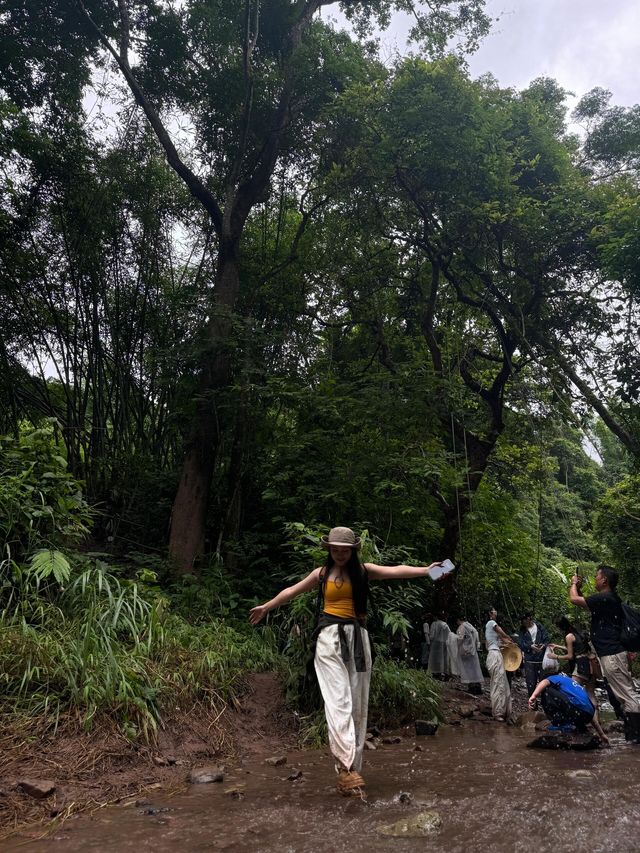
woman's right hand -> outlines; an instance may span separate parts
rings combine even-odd
[[[256,625],[267,615],[268,611],[266,605],[260,605],[251,609],[249,618],[252,625]]]

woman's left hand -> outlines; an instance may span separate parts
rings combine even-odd
[[[256,625],[267,615],[268,611],[265,605],[260,605],[251,609],[249,618],[252,625]]]

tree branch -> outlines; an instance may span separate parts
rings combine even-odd
[[[93,19],[82,0],[76,0],[76,4],[84,16],[100,42],[113,57],[125,79],[136,101],[144,112],[166,154],[169,164],[183,181],[191,193],[206,209],[218,234],[222,233],[223,217],[222,212],[215,198],[202,182],[181,159],[159,115],[145,95],[132,71],[126,58],[129,40],[128,30],[123,25],[120,41],[120,53],[116,50],[103,32]],[[128,11],[125,6],[125,20],[128,27]],[[119,0],[120,8],[124,5],[124,0]]]

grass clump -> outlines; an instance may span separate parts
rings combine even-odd
[[[147,600],[134,582],[125,582],[109,572],[106,565],[97,559],[92,566],[71,575],[68,587],[61,587],[53,577],[44,590],[32,568],[13,575],[13,590],[8,603],[0,613],[0,679],[1,707],[15,714],[49,715],[54,726],[65,712],[76,714],[86,728],[99,713],[114,716],[128,736],[151,738],[164,711],[186,702],[207,701],[218,705],[232,701],[243,673],[275,667],[276,655],[265,640],[215,620],[195,627],[167,612],[165,599]]]
[[[437,683],[425,670],[412,669],[405,665],[379,656],[373,666],[369,705],[369,719],[381,727],[390,728],[417,719],[440,718],[440,695]]]

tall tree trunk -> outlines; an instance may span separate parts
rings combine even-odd
[[[219,391],[227,386],[231,375],[230,342],[232,334],[232,313],[239,291],[238,241],[227,237],[221,241],[212,313],[207,330],[208,350],[200,376],[200,395],[178,487],[172,510],[169,549],[170,554],[181,574],[191,572],[197,558],[204,554],[208,500],[220,439],[220,430],[216,410],[216,397]]]
[[[501,420],[494,427],[488,439],[481,439],[457,425],[457,429],[467,449],[467,456],[464,461],[468,467],[466,472],[467,482],[466,488],[456,488],[454,501],[443,506],[444,521],[443,532],[440,543],[440,558],[448,557],[457,563],[460,569],[464,560],[464,548],[460,548],[457,562],[456,557],[461,542],[461,530],[465,519],[471,508],[473,498],[487,469],[490,459],[504,426]],[[446,579],[437,586],[435,597],[435,607],[450,613],[457,600],[456,579],[455,574],[451,579]]]

